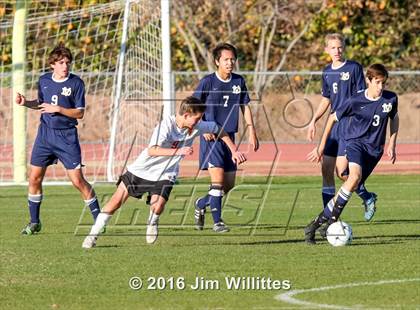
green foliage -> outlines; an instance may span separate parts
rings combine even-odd
[[[261,57],[258,51],[261,43],[268,44],[267,34],[273,26],[275,29],[269,50],[266,69],[274,70],[293,38],[302,30],[306,23],[310,22],[309,29],[290,52],[286,63],[282,70],[319,70],[330,60],[323,52],[325,34],[332,32],[342,32],[347,38],[347,57],[359,61],[365,66],[374,62],[381,62],[391,69],[418,69],[420,42],[418,35],[420,31],[419,7],[416,1],[406,0],[328,0],[324,9],[317,15],[321,2],[302,1],[290,2],[276,2],[265,0],[224,1],[220,0],[210,1],[173,0],[171,26],[172,62],[173,70],[184,71],[196,70],[191,54],[191,49],[196,52],[198,65],[201,70],[208,70],[208,56],[206,52],[212,49],[217,42],[226,41],[234,43],[239,49],[240,70],[254,70]],[[101,59],[108,59],[107,55],[115,54],[120,46],[106,43],[113,38],[121,38],[116,25],[119,13],[112,16],[110,20],[96,18],[92,20],[83,17],[61,20],[55,19],[52,13],[85,8],[93,4],[109,3],[108,0],[51,0],[47,1],[31,1],[28,13],[52,17],[37,27],[41,30],[29,33],[27,40],[28,57],[34,57],[28,64],[28,71],[39,70],[45,61],[46,49],[63,40],[72,50],[76,59],[89,59],[89,62],[75,62],[75,70],[95,71],[104,70],[100,65]],[[9,25],[13,22],[15,0],[0,0],[0,72],[7,72],[11,70],[12,54],[12,29]],[[190,36],[190,46],[180,32],[188,30],[196,37],[196,41]],[[270,17],[275,10],[281,15],[274,24],[270,24]],[[114,56],[109,67],[114,67],[117,60]],[[204,54],[198,51],[200,45],[206,50]]]
[[[119,44],[110,46],[108,41],[120,42],[121,32],[117,26],[120,21],[121,11],[106,17],[91,16],[87,9],[80,16],[66,15],[57,15],[72,10],[79,10],[95,4],[108,3],[108,0],[69,0],[65,1],[56,0],[31,1],[28,7],[26,46],[28,59],[26,70],[36,72],[46,68],[46,59],[51,49],[61,41],[72,51],[74,59],[73,70],[93,72],[104,71],[103,64],[103,59],[111,59],[111,64],[107,63],[107,67],[115,68],[117,59],[109,55],[115,55],[119,48]],[[12,61],[12,27],[15,1],[0,1],[0,36],[1,40],[0,65],[2,72],[10,72]],[[3,11],[8,13],[2,16]],[[81,61],[85,58],[89,61]]]
[[[282,18],[278,18],[272,44],[269,49],[268,70],[273,70],[284,54],[289,44],[303,28],[306,23],[310,22],[309,29],[289,53],[286,64],[281,70],[321,70],[329,60],[328,55],[324,54],[324,37],[327,33],[336,32],[343,33],[347,39],[347,57],[359,61],[365,66],[375,62],[381,62],[391,69],[418,69],[420,40],[418,36],[420,30],[419,7],[416,1],[404,0],[328,0],[325,7],[318,13],[321,2],[300,1],[283,3],[276,9]],[[177,30],[177,26],[185,29],[192,28],[200,43],[209,51],[219,41],[229,41],[235,44],[239,49],[240,70],[254,70],[261,57],[258,53],[260,41],[265,39],[263,30],[267,25],[270,15],[275,9],[273,1],[263,0],[247,0],[230,2],[216,1],[195,1],[186,19],[172,19],[173,68],[180,71],[189,70],[194,67],[186,42]],[[198,60],[201,69],[206,70],[206,61],[197,50],[197,42],[192,42],[191,48],[199,55]],[[187,5],[185,0],[175,0],[178,8]],[[225,8],[230,5],[230,9]]]
[[[327,33],[336,32],[342,33],[346,37],[347,51],[347,57],[359,61],[365,66],[377,62],[384,63],[389,69],[418,69],[420,41],[418,35],[420,29],[419,16],[419,7],[416,1],[404,0],[395,1],[391,0],[372,1],[366,0],[339,0],[337,1],[329,1],[325,10],[315,17],[303,41],[303,45],[308,49],[315,44],[320,48],[312,49],[307,53],[315,54],[321,63],[328,61],[327,55],[321,54],[324,46],[323,38]],[[318,65],[317,70],[323,67]]]

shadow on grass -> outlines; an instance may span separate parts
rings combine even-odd
[[[420,224],[420,219],[391,219],[389,220],[374,220],[370,222],[364,221],[365,220],[356,221],[352,221],[352,224],[355,225],[355,224],[360,225],[377,225],[396,224]]]
[[[364,246],[375,245],[396,244],[403,243],[407,241],[417,240],[416,239],[420,240],[420,234],[411,234],[409,235],[380,235],[361,237],[357,237],[353,239],[357,243],[353,243],[352,246]],[[305,243],[303,236],[302,239],[296,239],[274,240],[253,241],[245,242],[226,242],[218,243],[224,245],[259,245],[282,244],[292,244]],[[316,239],[317,244],[326,244],[328,240],[324,239]]]
[[[367,246],[373,245],[396,244],[400,244],[408,241],[417,240],[415,239],[420,240],[420,234],[413,234],[403,235],[399,234],[401,235],[376,235],[372,236],[354,237],[354,240],[357,242],[351,245],[354,246]]]

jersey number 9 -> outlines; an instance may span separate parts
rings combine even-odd
[[[57,95],[53,95],[51,98],[51,104],[54,105],[58,105],[58,97]]]

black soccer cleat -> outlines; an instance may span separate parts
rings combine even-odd
[[[317,229],[313,222],[312,221],[309,225],[304,228],[305,239],[306,243],[313,245],[316,244],[315,237],[315,233]]]
[[[203,230],[204,228],[205,222],[205,218],[206,208],[202,209],[198,207],[198,201],[202,198],[199,198],[195,203],[195,214],[194,212],[195,228],[198,230]]]
[[[41,231],[42,226],[41,222],[37,223],[29,223],[25,226],[21,232],[21,234],[26,235],[32,235]]]
[[[319,231],[320,236],[325,239],[326,239],[327,235],[327,232],[328,228],[330,225],[329,223],[325,223],[324,225],[320,227],[318,231]]]

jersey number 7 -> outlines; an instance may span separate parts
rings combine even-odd
[[[223,96],[224,101],[224,105],[222,106],[227,107],[228,107],[228,105],[229,95],[224,95],[226,96]]]

